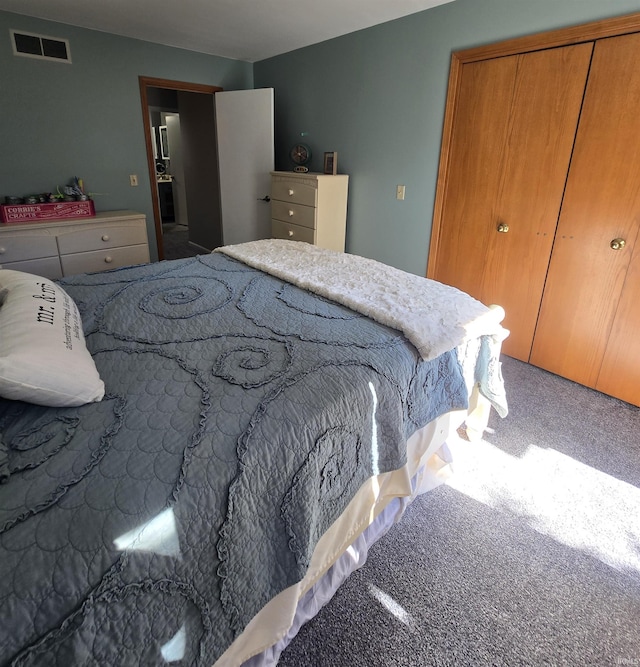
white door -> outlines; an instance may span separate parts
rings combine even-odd
[[[222,227],[222,242],[226,245],[271,237],[269,196],[270,192],[270,173],[274,167],[274,92],[272,88],[263,89],[219,92],[214,94],[219,172]]]

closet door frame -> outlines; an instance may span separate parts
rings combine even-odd
[[[640,31],[640,13],[625,15],[560,29],[507,40],[492,44],[455,52],[452,55],[442,137],[441,149],[427,268],[427,278],[433,278],[436,273],[444,208],[455,115],[463,66],[468,63],[545,49],[581,43]]]

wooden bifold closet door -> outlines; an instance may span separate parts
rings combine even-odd
[[[530,362],[563,376],[640,405],[640,249],[634,253],[640,224],[640,33],[597,40],[574,150]]]
[[[429,277],[460,288],[486,304],[500,304],[507,311],[504,324],[512,333],[502,345],[506,354],[528,361],[561,201],[592,51],[592,44],[581,44],[470,63],[463,66],[460,79],[444,198],[441,229],[436,252],[430,254]]]
[[[460,52],[453,57],[427,276],[463,289],[485,303],[502,305],[506,311],[505,326],[512,332],[503,345],[504,353],[640,406],[640,13]]]

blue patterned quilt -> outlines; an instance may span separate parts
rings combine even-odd
[[[104,401],[75,408],[48,408],[0,399],[0,431],[8,452],[9,480],[0,486],[0,665],[212,665],[268,599],[303,577],[315,544],[368,476],[404,466],[406,439],[418,428],[446,411],[467,406],[467,390],[455,350],[426,363],[399,332],[220,254],[67,278],[62,284],[81,309],[87,343],[107,390]]]

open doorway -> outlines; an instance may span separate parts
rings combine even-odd
[[[177,259],[201,254],[202,250],[189,241],[189,218],[186,193],[186,182],[183,156],[178,97],[177,91],[173,90],[148,87],[149,116],[150,114],[158,194],[162,231],[162,245],[165,259]]]
[[[186,191],[199,193],[204,190],[194,181],[209,179],[209,198],[216,179],[209,174],[215,153],[203,146],[202,135],[204,124],[213,132],[213,94],[223,89],[219,87],[148,77],[139,77],[141,99],[157,246],[158,259],[176,258],[182,254],[187,257],[199,248],[205,253],[215,241],[210,238],[211,232],[198,229],[197,215],[189,216],[189,203]],[[193,149],[189,151],[175,137],[191,137]],[[200,122],[203,107],[209,110],[211,115],[208,121]],[[192,202],[193,213],[202,208],[202,202],[196,199]],[[158,118],[159,125],[155,125],[153,117],[156,113]],[[157,92],[165,93],[164,98],[159,98]],[[210,139],[215,145],[215,135],[211,134]],[[171,157],[172,134],[174,150]],[[180,113],[182,106],[185,113]]]

